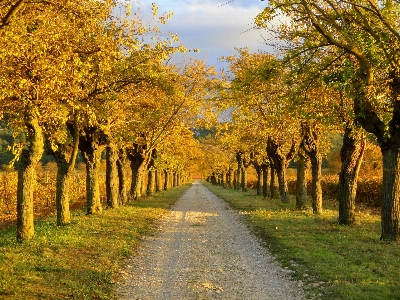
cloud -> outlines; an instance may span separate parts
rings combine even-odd
[[[260,35],[263,31],[258,29],[254,29],[253,21],[257,14],[267,5],[260,1],[236,0],[228,3],[229,0],[182,0],[172,1],[162,0],[156,2],[159,7],[159,13],[174,11],[174,15],[161,30],[176,33],[183,44],[189,48],[199,48],[202,53],[195,55],[204,59],[215,65],[218,57],[235,54],[234,48],[241,48],[248,47],[251,51],[264,50],[272,50],[264,44],[263,39]],[[151,12],[151,0],[137,0],[137,5],[143,13]]]

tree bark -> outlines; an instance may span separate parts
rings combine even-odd
[[[276,173],[275,168],[273,164],[274,163],[270,163],[270,170],[271,172],[269,185],[270,189],[270,195],[271,199],[276,199],[277,197],[275,186],[276,178]]]
[[[269,137],[267,143],[267,153],[270,158],[273,162],[273,166],[277,174],[278,179],[279,191],[280,197],[282,202],[287,203],[289,202],[287,182],[286,175],[286,171],[289,161],[293,158],[296,151],[296,145],[295,140],[292,140],[292,144],[291,148],[285,156],[282,152],[282,146],[275,140],[271,137]]]
[[[107,207],[112,208],[117,208],[119,205],[119,180],[117,163],[118,159],[118,151],[110,144],[106,149],[106,185],[107,203]]]
[[[399,175],[400,160],[399,149],[387,148],[381,148],[383,159],[382,207],[381,213],[382,227],[382,231],[381,240],[399,240],[400,232],[400,173]]]
[[[157,151],[154,149],[152,152],[149,162],[147,166],[148,173],[147,188],[146,194],[149,196],[153,196],[155,191],[155,171],[154,167],[155,163],[154,159],[155,159],[157,155]]]
[[[160,193],[161,191],[161,172],[157,169],[155,169],[155,191],[156,193]]]
[[[155,171],[151,169],[149,171],[148,169],[148,174],[147,191],[147,195],[149,196],[153,196],[155,191]]]
[[[146,145],[133,144],[132,148],[127,151],[127,156],[131,163],[130,164],[132,172],[132,178],[130,196],[131,194],[131,199],[136,200],[141,196],[142,185],[143,179],[143,175],[149,161],[151,153],[151,149],[147,149]]]
[[[52,141],[48,140],[45,147],[47,153],[54,156],[57,166],[56,189],[56,202],[57,220],[56,222],[57,226],[62,226],[70,224],[70,207],[69,203],[70,199],[69,194],[69,188],[72,175],[74,171],[75,163],[78,151],[79,135],[79,131],[76,119],[72,122],[67,122],[67,129],[71,137],[71,142],[63,144],[55,142],[56,149],[55,151],[51,145]]]
[[[270,195],[268,191],[269,177],[269,164],[265,162],[261,165],[262,170],[262,174],[263,178],[262,183],[262,191],[264,199],[265,199],[271,196]]]
[[[263,188],[262,184],[263,174],[263,170],[261,165],[254,161],[253,160],[253,164],[255,171],[256,169],[257,177],[257,185],[256,187],[257,195],[262,195],[263,193],[262,188]]]
[[[320,152],[319,145],[319,140],[321,135],[321,131],[318,125],[319,124],[307,122],[303,122],[302,125],[303,134],[303,138],[301,143],[301,147],[310,159],[311,163],[312,180],[311,191],[313,214],[321,214],[323,210],[322,205],[322,187],[321,189],[322,173],[321,171],[322,167],[322,156]]]
[[[241,186],[242,192],[247,192],[247,168],[243,166],[241,170]]]
[[[339,194],[338,198],[339,202],[339,224],[344,225],[352,225],[355,221],[355,202],[357,187],[357,181],[359,170],[361,165],[365,147],[365,140],[364,135],[357,132],[351,128],[347,126],[343,138],[343,143],[340,154],[342,164],[341,165],[341,170],[339,176]]]
[[[164,190],[168,190],[169,186],[169,177],[168,170],[164,170]]]
[[[127,159],[125,150],[121,148],[118,152],[118,158],[117,162],[118,176],[119,181],[118,182],[119,198],[119,202],[121,205],[125,205],[128,201],[128,195],[127,180],[127,176],[125,168]]]
[[[17,240],[21,242],[31,239],[34,235],[34,220],[33,199],[33,195],[36,183],[36,166],[40,159],[43,153],[44,141],[41,128],[35,111],[27,111],[24,117],[24,121],[27,131],[27,137],[28,145],[26,149],[23,149],[20,158],[20,164],[18,172],[17,208]]]
[[[233,188],[234,184],[233,180],[234,182],[234,179],[233,170],[230,168],[229,167],[228,174],[229,178],[228,182],[228,186],[231,190]]]
[[[87,210],[86,214],[88,215],[102,212],[102,208],[100,194],[99,175],[99,171],[101,160],[101,154],[107,142],[107,138],[101,130],[95,126],[89,126],[80,131],[79,148],[81,150],[86,166],[86,190]]]
[[[296,209],[299,210],[305,210],[308,208],[307,205],[307,178],[306,180],[307,171],[309,167],[309,161],[301,149],[298,153],[297,168],[296,192]]]

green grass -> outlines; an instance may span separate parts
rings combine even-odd
[[[154,231],[155,222],[160,219],[190,185],[186,185],[163,192],[152,197],[145,197],[134,203],[124,207],[106,210],[100,215],[85,216],[84,211],[74,211],[71,225],[64,227],[55,227],[55,218],[51,217],[35,222],[35,238],[27,243],[20,244],[15,241],[15,228],[0,232],[0,299],[114,299],[112,287],[118,269],[122,267],[125,259],[133,254],[139,243],[141,237]]]
[[[312,294],[320,294],[319,299],[377,299],[400,299],[400,266],[399,243],[380,242],[380,216],[362,212],[357,213],[357,224],[350,227],[337,225],[338,212],[333,203],[325,203],[325,212],[319,216],[313,215],[311,211],[299,212],[294,209],[294,198],[291,204],[285,204],[277,200],[264,199],[260,196],[256,196],[254,190],[246,193],[205,184],[208,188],[229,203],[233,207],[245,213],[246,219],[254,230],[262,239],[265,245],[283,266],[293,271],[293,275]]]

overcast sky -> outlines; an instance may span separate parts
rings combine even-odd
[[[173,11],[174,15],[161,30],[168,31],[178,34],[180,42],[190,49],[196,48],[200,49],[200,53],[194,55],[199,59],[205,59],[207,63],[215,65],[219,68],[223,67],[222,63],[218,62],[218,58],[234,54],[235,52],[234,48],[241,48],[248,47],[253,52],[259,50],[271,50],[265,44],[261,35],[264,31],[253,29],[253,20],[258,13],[262,11],[266,4],[260,0],[234,0],[226,5],[229,0],[140,0],[132,1],[133,8],[139,7],[143,15],[150,13],[152,2],[156,2],[159,8],[159,13],[169,12]]]

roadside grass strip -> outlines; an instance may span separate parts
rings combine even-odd
[[[54,215],[35,222],[35,236],[33,240],[22,244],[16,242],[15,228],[0,232],[0,299],[114,299],[113,290],[113,283],[118,275],[117,271],[122,268],[125,259],[133,255],[143,236],[154,232],[157,222],[191,185],[190,184],[168,190],[150,197],[144,197],[126,206],[115,209],[105,209],[102,214],[86,216],[84,211],[78,210],[72,212],[72,223],[64,227],[56,227]]]
[[[399,242],[390,243],[380,241],[380,216],[366,210],[357,212],[357,223],[353,226],[347,226],[337,225],[338,212],[337,204],[331,201],[324,203],[324,212],[320,215],[313,215],[312,211],[295,211],[295,199],[291,198],[291,204],[282,203],[279,199],[264,199],[252,190],[246,193],[215,186],[208,183],[204,183],[210,190],[226,201],[234,208],[246,216],[246,220],[255,233],[261,238],[264,244],[282,265],[310,295],[317,295],[316,299],[370,299],[400,299],[400,269]]]

